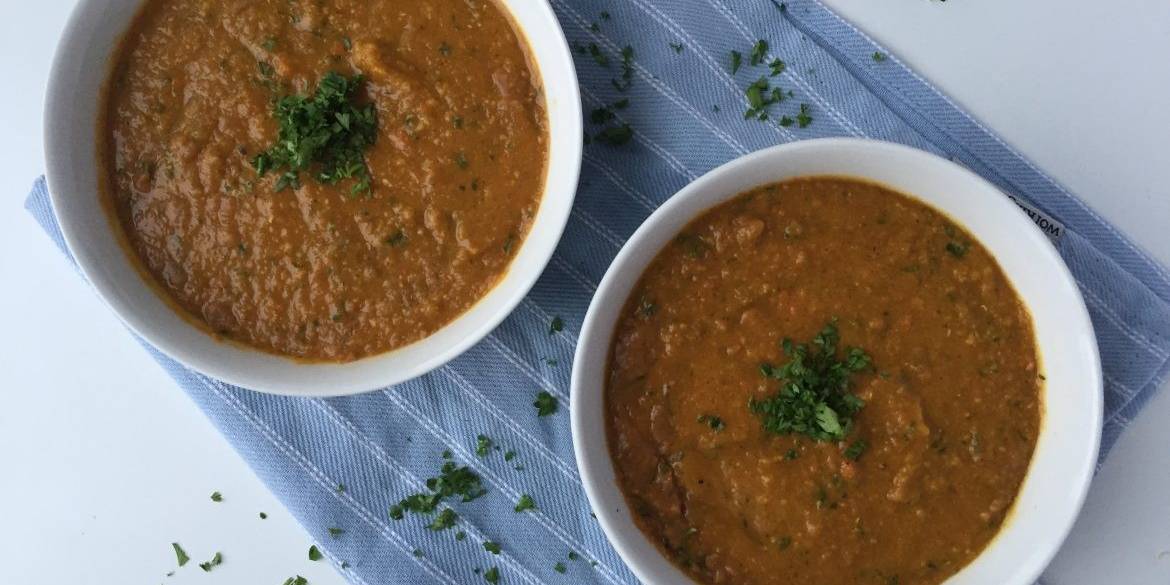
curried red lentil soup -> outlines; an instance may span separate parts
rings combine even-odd
[[[104,167],[104,198],[144,269],[180,310],[215,334],[274,353],[316,360],[346,361],[394,349],[426,337],[465,311],[499,282],[529,230],[543,191],[548,143],[543,96],[524,43],[503,10],[489,0],[148,0],[126,35],[113,65],[99,137]]]
[[[647,267],[617,323],[607,375],[606,406],[609,444],[618,479],[638,526],[682,569],[699,582],[735,584],[787,583],[909,585],[941,583],[983,551],[1005,520],[1027,471],[1041,423],[1040,372],[1030,316],[993,257],[969,234],[926,205],[875,184],[836,176],[789,180],[748,191],[698,217]]]

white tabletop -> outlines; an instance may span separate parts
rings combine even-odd
[[[0,185],[0,304],[8,311],[0,341],[0,524],[0,583],[204,583],[277,584],[298,572],[316,585],[342,585],[342,580],[327,564],[307,561],[308,538],[202,415],[70,269],[21,206],[33,178],[42,172],[41,105],[51,54],[73,0],[41,0],[21,5],[0,22],[0,69],[6,76],[0,97]],[[1074,191],[1170,267],[1170,152],[1164,137],[1170,126],[1170,3],[1160,0],[1132,0],[1124,4],[1083,0],[951,0],[829,0],[829,4],[881,41],[1048,172]],[[1093,486],[1086,508],[1069,540],[1047,574],[1048,585],[1170,584],[1170,423],[1170,392],[1162,392],[1123,436]],[[181,542],[194,560],[171,578],[164,575],[175,567],[172,542]],[[193,565],[218,551],[225,563],[208,576]],[[211,503],[209,493],[219,490],[224,502]]]

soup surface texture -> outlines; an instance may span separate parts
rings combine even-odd
[[[609,444],[618,478],[638,526],[683,570],[700,582],[743,584],[786,583],[904,585],[940,583],[971,561],[994,537],[1009,511],[1028,468],[1041,422],[1040,374],[1029,314],[992,256],[971,236],[922,203],[874,184],[836,176],[789,180],[748,191],[698,217],[652,261],[632,293],[617,324],[607,373],[606,406]]]
[[[501,279],[536,215],[544,183],[547,145],[544,100],[523,42],[502,8],[487,0],[149,0],[125,37],[111,73],[99,135],[104,162],[106,200],[146,271],[179,307],[214,334],[275,353],[313,360],[345,361],[391,350],[429,335],[467,310]],[[277,162],[313,159],[291,178]],[[311,155],[317,135],[337,139]]]

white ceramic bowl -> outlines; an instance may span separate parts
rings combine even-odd
[[[107,303],[133,331],[176,360],[207,375],[251,389],[282,394],[325,396],[362,392],[409,380],[448,362],[490,332],[526,295],[551,257],[567,222],[577,185],[582,150],[582,119],[578,85],[569,47],[552,11],[546,1],[501,0],[526,38],[543,83],[549,121],[550,142],[549,165],[543,198],[530,232],[501,282],[468,311],[429,337],[397,350],[345,364],[305,363],[215,340],[177,315],[143,279],[115,237],[98,198],[97,125],[101,86],[105,82],[112,52],[143,0],[81,0],[73,11],[57,49],[48,87],[44,121],[48,183],[54,210],[67,244],[83,272]]]
[[[1045,375],[1043,424],[1031,465],[1014,507],[997,537],[978,558],[947,582],[953,585],[1031,585],[1050,561],[1071,528],[1086,495],[1098,453],[1103,399],[1100,363],[1092,326],[1075,281],[1049,241],[1003,193],[970,171],[937,156],[899,145],[855,139],[824,139],[782,145],[747,155],[713,170],[687,186],[652,214],[625,244],[601,281],[583,324],[574,363],[571,398],[572,433],[578,466],[588,497],[604,531],[621,556],[641,580],[650,584],[688,582],[688,578],[664,558],[633,522],[627,504],[616,483],[605,434],[604,401],[604,372],[616,319],[631,290],[654,257],[689,222],[704,211],[752,187],[793,177],[816,175],[846,175],[871,180],[917,198],[950,216],[978,239],[993,254],[1031,312]]]

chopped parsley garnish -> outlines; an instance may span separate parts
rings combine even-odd
[[[790,460],[796,460],[799,456],[799,452],[795,448],[791,448],[786,451],[785,455],[785,459]]]
[[[554,566],[555,571],[562,574],[566,573],[567,568],[563,562],[557,562]]]
[[[420,549],[417,548],[412,551],[412,555],[415,557],[422,557],[424,552]]]
[[[872,55],[873,61],[878,62],[882,62],[886,60],[887,56],[883,53],[879,51],[875,51]]]
[[[672,50],[676,53],[681,53],[685,46],[681,43],[670,42],[669,45]]]
[[[863,439],[856,439],[844,452],[844,456],[850,460],[857,461],[866,450],[868,447],[868,443]]]
[[[329,534],[332,538],[337,538],[346,532],[342,529],[333,527],[329,527],[327,530]]]
[[[768,47],[768,43],[764,40],[760,38],[753,46],[749,59],[751,66],[757,66],[763,62],[767,53]]]
[[[446,508],[439,513],[428,527],[431,530],[436,531],[440,531],[448,529],[454,526],[459,516],[451,508]]]
[[[562,317],[556,316],[550,321],[549,331],[549,335],[554,334],[563,330],[564,324]]]
[[[222,502],[223,499],[221,493],[217,491],[214,491],[210,496],[211,501],[216,502]]]
[[[479,456],[483,456],[488,454],[493,445],[493,441],[488,437],[482,434],[477,436],[476,454]]]
[[[453,454],[452,453],[449,449],[445,449],[441,454],[442,459],[448,459],[448,460],[453,458]]]
[[[464,531],[458,531],[455,535],[455,539],[458,541],[463,541],[466,537],[466,532]]]
[[[604,21],[606,21],[610,20],[611,16],[607,11],[601,11],[599,14],[600,18]]]
[[[488,583],[495,584],[499,583],[500,577],[498,568],[494,566],[484,571],[483,576]]]
[[[777,434],[803,434],[819,441],[842,440],[850,431],[853,416],[865,405],[861,399],[848,391],[851,375],[871,367],[870,358],[862,349],[854,347],[845,348],[843,359],[838,359],[837,350],[839,335],[835,324],[831,321],[813,339],[811,344],[796,344],[787,338],[782,341],[783,351],[790,361],[779,368],[766,363],[759,367],[765,377],[782,381],[781,388],[774,396],[760,400],[752,398],[748,407],[761,418],[765,431]]]
[[[781,117],[779,121],[779,125],[783,127],[788,127],[795,123],[793,119],[786,115]]]
[[[532,404],[537,410],[537,414],[541,417],[553,414],[557,411],[558,405],[558,401],[556,397],[545,391],[541,391],[536,395],[536,399]]]
[[[190,559],[186,552],[184,550],[177,542],[173,542],[172,546],[176,555],[178,566],[183,567]]]
[[[514,507],[514,511],[518,513],[532,509],[536,509],[536,505],[532,497],[527,494],[523,494]]]
[[[273,36],[268,36],[262,41],[260,45],[263,49],[267,51],[271,51],[275,48],[276,44],[276,40]]]
[[[259,514],[259,518],[263,520],[263,519],[267,519],[268,515],[264,512],[260,512]]]
[[[742,63],[742,55],[737,51],[730,51],[731,72],[732,76],[736,74],[740,68]]]
[[[579,554],[574,551],[570,550],[567,555],[569,560],[575,560],[579,559]]]
[[[302,576],[298,575],[297,576],[288,578],[282,585],[308,585],[309,583],[307,579]]]
[[[356,106],[351,99],[363,80],[361,75],[348,78],[330,71],[320,81],[313,96],[286,95],[277,102],[273,113],[279,124],[278,139],[272,147],[252,159],[252,164],[259,176],[264,176],[270,171],[284,171],[275,183],[275,191],[300,185],[300,172],[315,169],[315,179],[326,184],[335,184],[343,180],[354,179],[350,195],[369,191],[371,178],[364,157],[365,150],[375,142],[377,124],[373,105]]]
[[[799,128],[806,128],[813,120],[810,114],[810,109],[807,103],[802,103],[796,118],[797,123]]]
[[[515,457],[516,455],[515,451],[509,450],[504,455],[504,459],[507,463],[508,462],[512,461]]]
[[[484,541],[483,546],[485,550],[495,555],[500,554],[501,550],[501,546],[497,543],[492,541]]]
[[[308,551],[308,559],[311,561],[318,561],[322,559],[323,555],[320,551],[316,545],[311,545]]]
[[[199,564],[199,567],[205,572],[209,572],[215,567],[222,564],[222,555],[220,552],[216,552],[211,560],[204,562]]]
[[[697,422],[705,424],[715,431],[722,431],[725,427],[725,422],[718,416],[703,414],[697,418]]]

